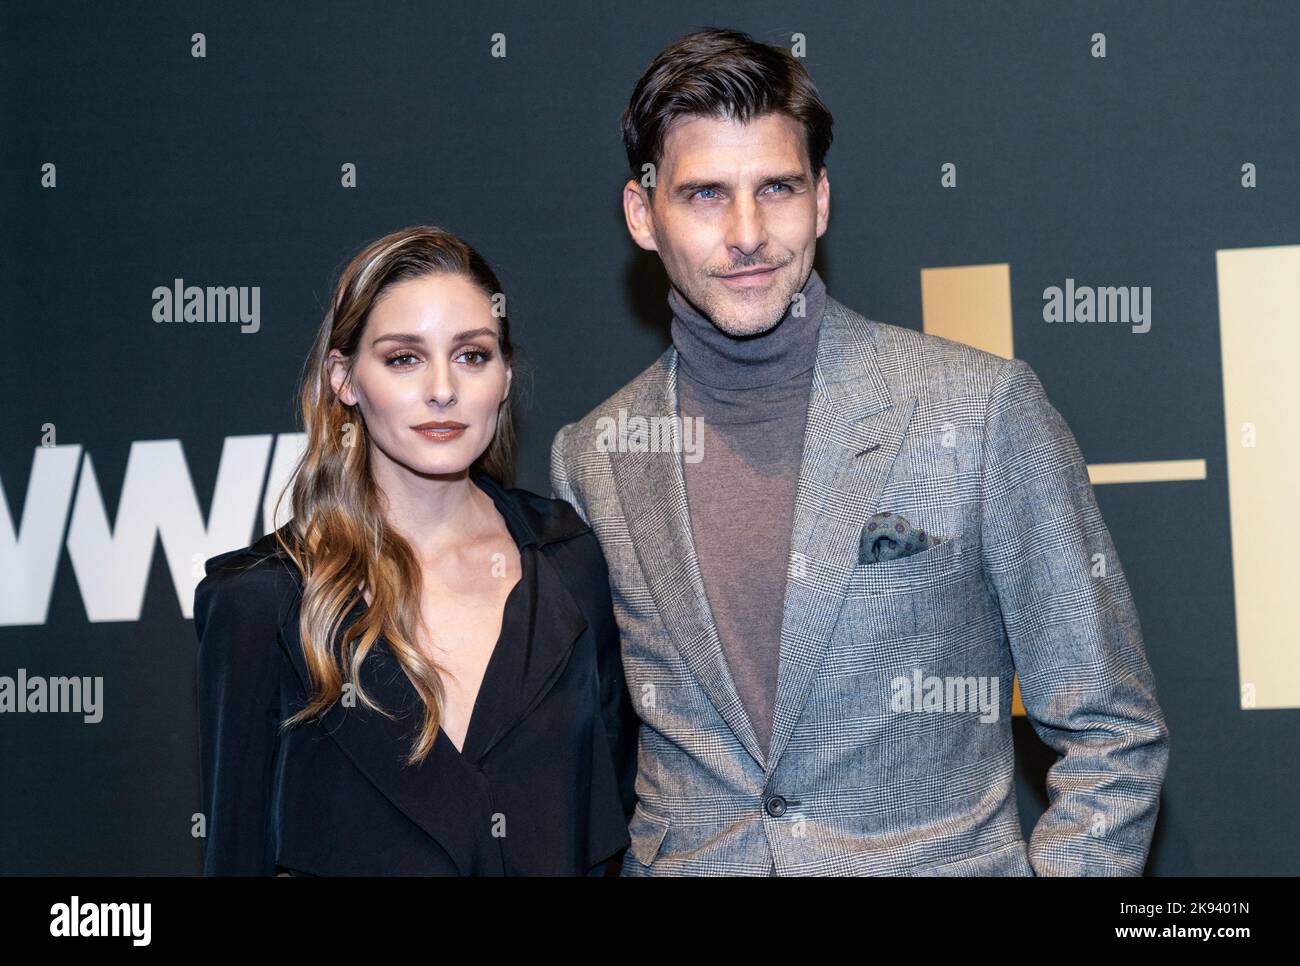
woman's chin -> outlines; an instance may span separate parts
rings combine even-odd
[[[410,473],[423,477],[462,477],[486,447],[476,448],[474,440],[462,437],[453,441],[418,443],[413,447],[405,446],[398,450],[390,449],[381,445],[377,447],[390,462]]]
[[[426,453],[411,461],[407,466],[420,475],[430,477],[457,477],[465,475],[477,455],[468,448],[457,446],[448,448],[448,452],[435,457]]]

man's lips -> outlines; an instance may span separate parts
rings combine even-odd
[[[774,271],[777,266],[769,266],[746,270],[722,276],[724,278],[740,278],[764,274]]]
[[[719,276],[724,285],[734,289],[761,288],[769,286],[778,267],[777,265],[746,270],[742,272]]]

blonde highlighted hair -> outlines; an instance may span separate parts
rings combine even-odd
[[[276,530],[277,543],[298,568],[303,584],[300,633],[312,691],[308,705],[282,723],[286,728],[325,713],[340,698],[344,684],[350,684],[364,705],[391,718],[361,688],[358,671],[381,635],[425,704],[424,722],[407,759],[412,764],[423,760],[433,748],[442,719],[444,692],[441,669],[414,642],[424,627],[419,606],[421,569],[409,544],[386,523],[380,492],[370,470],[370,438],[360,411],[343,403],[333,392],[327,363],[332,349],[353,360],[372,308],[385,288],[404,280],[445,273],[460,275],[475,283],[494,304],[502,360],[508,365],[515,355],[498,277],[477,251],[451,233],[433,226],[413,226],[378,238],[355,255],[342,272],[304,368],[298,400],[307,443],[296,467],[291,498],[293,517],[285,535]],[[513,485],[514,428],[510,393],[498,408],[496,429],[489,447],[471,464],[470,475],[487,474],[506,487]],[[342,628],[361,586],[372,598],[359,618]]]

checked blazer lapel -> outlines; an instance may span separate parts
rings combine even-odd
[[[879,507],[880,495],[906,433],[916,404],[915,395],[893,395],[866,320],[828,296],[823,316],[806,422],[794,517],[780,647],[780,664],[771,744],[765,769],[773,771],[799,718],[815,674],[840,611],[846,586],[856,564],[861,527]]]
[[[618,414],[617,440],[608,440],[613,475],[634,548],[658,612],[690,670],[747,752],[770,773],[797,723],[822,654],[836,622],[849,576],[856,565],[860,528],[877,509],[880,495],[910,422],[916,398],[895,398],[884,375],[866,320],[828,296],[823,317],[807,413],[788,565],[771,749],[762,750],[729,671],[709,606],[691,532],[682,460],[682,435],[676,385],[676,349],[670,346],[650,369],[630,412]],[[702,436],[707,459],[708,426]]]
[[[764,758],[757,737],[729,672],[717,629],[708,602],[690,526],[682,458],[682,435],[677,397],[675,348],[670,346],[651,368],[630,412],[618,414],[618,439],[609,449],[618,494],[636,553],[658,611],[680,653],[707,696],[749,754],[761,764]],[[704,453],[707,449],[708,426],[704,426]]]

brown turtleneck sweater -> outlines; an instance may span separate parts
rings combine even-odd
[[[792,316],[793,306],[775,327],[762,335],[737,338],[726,334],[670,288],[671,334],[677,353],[678,405],[682,416],[701,418],[704,428],[702,460],[683,463],[693,539],[711,609],[729,671],[764,751],[770,748],[790,540],[808,400],[826,294],[824,283],[813,269],[804,286],[804,317]]]

